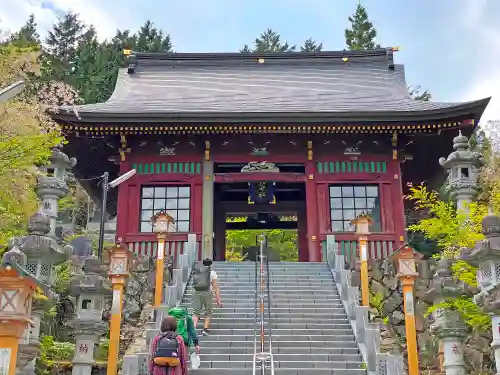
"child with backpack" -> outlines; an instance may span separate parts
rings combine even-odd
[[[199,354],[200,350],[199,342],[195,327],[192,318],[189,314],[186,308],[180,307],[175,307],[168,310],[168,315],[174,317],[177,322],[177,328],[176,333],[183,338],[186,349],[189,353],[189,347],[194,346],[197,354]]]
[[[183,338],[176,333],[177,327],[177,319],[171,316],[168,316],[163,319],[160,329],[161,332],[153,339],[151,346],[151,353],[149,365],[149,371],[150,375],[187,375],[188,366],[187,363],[187,353]]]

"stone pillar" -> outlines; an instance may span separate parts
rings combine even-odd
[[[70,291],[72,296],[76,297],[76,310],[73,322],[75,333],[75,354],[73,360],[73,364],[72,375],[91,375],[92,367],[95,363],[94,354],[94,349],[99,339],[106,331],[107,327],[107,323],[101,320],[104,309],[105,300],[111,296],[111,290],[107,276],[107,269],[100,262],[97,258],[91,257],[83,259],[74,258],[77,265],[70,282]]]
[[[213,160],[205,160],[203,163],[203,172],[202,215],[203,215],[202,222],[202,259],[207,258],[213,258],[213,238],[214,228],[213,224],[214,218],[214,165]]]
[[[500,217],[495,215],[490,214],[483,219],[482,224],[482,231],[486,239],[478,242],[476,246],[471,252],[467,251],[462,252],[463,259],[473,266],[479,267],[478,278],[479,287],[481,291],[474,296],[474,301],[485,312],[492,315],[492,324],[493,340],[491,346],[494,352],[497,374],[500,374],[500,275],[498,271],[500,268]]]
[[[444,309],[439,309],[434,314],[434,323],[431,328],[438,338],[443,349],[444,355],[444,368],[447,375],[466,375],[466,364],[464,360],[464,354],[463,343],[467,333],[467,329],[458,312]],[[453,277],[450,269],[452,261],[444,258],[439,261],[437,269],[434,275],[429,288],[426,293],[426,298],[434,304],[438,304],[450,298],[456,298],[464,293],[463,283],[459,282]]]
[[[483,164],[480,153],[471,151],[469,144],[469,139],[459,132],[459,135],[453,139],[453,152],[446,158],[440,158],[439,163],[445,169],[448,174],[448,185],[452,199],[456,200],[458,210],[466,210],[468,204],[470,203],[477,192],[477,186],[478,170]]]

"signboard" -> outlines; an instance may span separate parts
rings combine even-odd
[[[405,302],[406,314],[410,315],[414,315],[414,302],[413,293],[411,292],[406,292],[405,295]]]
[[[9,373],[10,366],[11,348],[0,348],[0,375],[8,375]]]
[[[120,312],[121,308],[121,302],[120,304],[121,296],[121,292],[118,290],[113,290],[112,305],[111,313],[113,314],[117,314]]]

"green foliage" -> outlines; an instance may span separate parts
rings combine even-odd
[[[369,303],[370,301],[370,306],[376,309],[380,316],[384,316],[383,312],[384,302],[385,298],[383,293],[380,292],[375,294],[371,293],[370,294]]]
[[[56,342],[53,337],[48,335],[43,335],[40,340],[40,347],[41,351],[37,361],[36,369],[38,375],[49,375],[54,364],[60,362],[70,362],[73,357],[75,349],[75,344],[67,342]]]
[[[242,251],[237,251],[233,249],[226,249],[225,254],[225,260],[231,262],[238,262],[246,260],[246,255],[242,255],[241,252]]]
[[[71,262],[72,261],[68,260],[55,266],[55,278],[53,287],[56,293],[62,293],[67,291],[69,287],[70,283],[71,271]]]
[[[448,299],[438,304],[432,306],[427,310],[426,316],[440,309],[445,309],[457,311],[463,318],[466,324],[480,331],[487,331],[491,329],[491,316],[485,313],[469,298],[455,298],[453,299]]]
[[[369,20],[366,8],[358,3],[355,13],[351,16],[348,19],[351,24],[351,29],[346,28],[344,33],[345,35],[346,44],[349,50],[362,50],[378,48],[381,46],[375,44],[375,41],[377,34],[376,30],[373,25]]]
[[[473,266],[462,260],[456,260],[452,265],[451,269],[453,274],[457,279],[462,281],[466,284],[473,287],[477,287],[478,285],[476,276],[477,274],[477,268]]]
[[[255,39],[253,48],[251,48],[246,44],[240,52],[252,52],[256,53],[273,52],[291,52],[295,51],[296,47],[295,45],[289,45],[287,41],[283,42],[280,35],[276,32],[269,28],[260,35],[260,36]]]
[[[6,103],[0,103],[0,224],[0,248],[4,248],[11,237],[22,234],[25,230],[27,219],[37,210],[38,202],[34,189],[36,182],[37,171],[34,165],[46,162],[51,153],[51,149],[57,144],[63,141],[61,134],[55,123],[45,113],[43,107],[32,98],[19,96]],[[10,44],[0,45],[0,87],[6,86],[26,77],[28,73],[37,69],[37,48],[23,48]],[[20,102],[21,97],[26,100]]]
[[[481,231],[481,220],[487,213],[487,207],[477,202],[472,202],[469,206],[469,214],[457,210],[452,203],[439,200],[438,192],[430,191],[422,184],[417,186],[410,186],[409,193],[406,198],[413,201],[416,209],[425,212],[428,216],[417,223],[408,227],[409,231],[421,232],[425,237],[436,241],[438,246],[445,252],[445,256],[451,256],[457,253],[458,249],[462,247],[470,247],[474,246],[476,242],[484,237]]]
[[[282,261],[298,261],[297,234],[296,230],[267,229],[269,230],[230,230],[226,231],[226,255],[229,251],[230,256],[234,256],[234,248],[240,249],[250,247],[256,245],[256,239],[258,235],[263,233],[267,235],[269,247],[279,252]]]
[[[310,38],[305,41],[303,46],[300,48],[301,52],[317,52],[322,51],[323,47],[323,45],[324,44],[320,43],[319,44],[311,38]]]
[[[421,87],[419,86],[415,86],[417,87],[410,87],[409,90],[409,94],[412,99],[417,100],[425,101],[429,101],[433,98],[432,97],[431,93],[427,90],[421,91]]]

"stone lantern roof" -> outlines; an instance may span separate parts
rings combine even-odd
[[[496,261],[500,261],[500,217],[496,215],[490,214],[483,218],[482,223],[482,232],[486,238],[478,242],[473,250],[468,254],[464,254],[463,259],[472,265],[478,267],[482,263],[489,260]]]
[[[482,155],[478,152],[470,150],[469,139],[465,136],[459,131],[459,135],[453,139],[453,151],[449,154],[447,158],[442,157],[439,160],[440,165],[446,170],[450,169],[457,164],[464,163],[470,163],[476,167],[479,167],[483,165]]]

